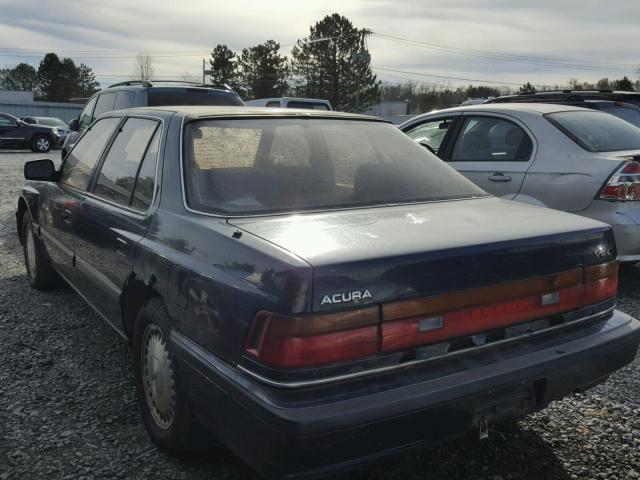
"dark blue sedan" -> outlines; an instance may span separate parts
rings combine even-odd
[[[262,474],[273,477],[321,474],[408,448],[437,443],[475,428],[484,436],[491,421],[522,416],[575,391],[586,390],[634,359],[640,340],[640,323],[615,309],[618,267],[616,247],[610,227],[591,219],[491,197],[391,125],[373,118],[328,112],[230,107],[168,107],[113,111],[97,119],[68,154],[58,172],[48,159],[25,164],[27,183],[18,199],[17,225],[31,285],[47,289],[62,279],[74,288],[133,348],[138,396],[144,422],[154,443],[176,455],[206,446],[208,432]]]

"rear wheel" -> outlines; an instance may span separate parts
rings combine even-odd
[[[23,249],[28,280],[32,287],[38,289],[47,289],[56,286],[59,282],[59,278],[45,257],[38,240],[33,229],[32,219],[30,214],[27,210],[23,215],[22,226],[22,237]]]
[[[46,135],[37,135],[33,138],[32,145],[32,151],[39,153],[45,153],[49,152],[52,146],[51,139]]]
[[[168,343],[169,322],[163,306],[159,299],[152,299],[142,310],[136,321],[133,338],[134,361],[137,395],[144,423],[153,442],[161,449],[171,454],[181,455],[208,448],[211,444],[209,437],[193,416],[185,395],[181,390],[175,360]]]

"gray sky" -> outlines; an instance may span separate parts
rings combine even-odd
[[[423,76],[414,73],[518,84],[528,81],[542,85],[565,85],[571,77],[592,82],[602,77],[619,78],[625,75],[637,80],[640,63],[640,1],[620,0],[606,3],[594,0],[539,0],[535,1],[507,0],[322,0],[221,1],[205,0],[167,1],[82,0],[0,0],[0,66],[9,67],[23,61],[37,66],[45,51],[53,51],[91,66],[103,85],[133,74],[135,53],[148,51],[154,59],[156,75],[180,78],[186,74],[201,75],[201,62],[216,44],[223,43],[237,50],[271,39],[279,42],[287,55],[296,40],[307,35],[311,25],[328,14],[336,12],[346,16],[358,27],[366,27],[378,34],[401,38],[395,40],[375,35],[368,40],[373,66],[380,79],[391,81],[411,79],[439,85],[458,85],[478,82]]]

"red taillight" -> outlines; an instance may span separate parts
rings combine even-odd
[[[635,161],[631,161],[626,163],[611,176],[600,192],[598,198],[606,200],[625,201],[635,201],[640,200],[640,163]]]
[[[283,316],[263,311],[257,314],[248,337],[245,348],[246,353],[266,364],[278,367],[300,367],[341,361],[373,355],[378,352],[378,344],[379,306],[336,313],[294,317]]]
[[[250,330],[245,347],[245,354],[267,365],[285,368],[312,366],[348,360],[440,342],[450,339],[467,336],[573,310],[609,299],[616,295],[618,283],[618,261],[551,275],[470,290],[396,302],[354,310],[308,316],[285,316],[263,311],[257,314]]]

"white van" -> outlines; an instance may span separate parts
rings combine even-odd
[[[244,102],[246,106],[261,107],[288,108],[310,109],[317,110],[323,110],[332,111],[331,103],[327,100],[289,97],[281,97],[279,98],[269,98],[252,100]]]

